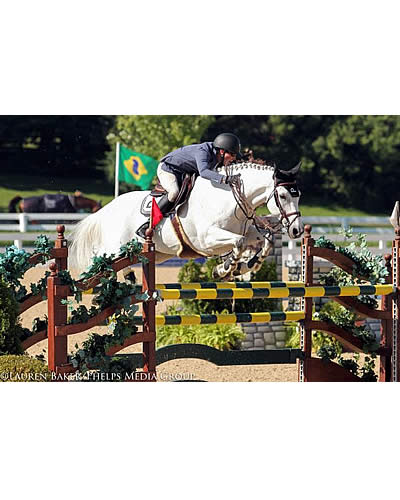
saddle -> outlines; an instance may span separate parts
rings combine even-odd
[[[174,213],[180,205],[182,205],[187,202],[194,185],[197,175],[193,174],[186,173],[182,176],[176,176],[178,181],[179,191],[178,195],[173,205],[169,211],[166,215]],[[150,196],[157,198],[163,196],[163,195],[167,196],[167,192],[161,184],[157,177],[157,183],[153,190],[151,191]]]
[[[180,244],[180,248],[176,254],[181,258],[197,258],[207,256],[206,254],[200,252],[193,247],[183,228],[177,211],[188,201],[191,192],[194,186],[197,174],[192,174],[186,173],[181,176],[179,175],[176,176],[178,181],[179,191],[178,195],[173,205],[168,212],[163,215],[169,216],[173,228]],[[141,211],[142,215],[147,215],[147,211],[151,206],[151,197],[160,198],[163,196],[167,196],[167,192],[157,178],[157,184],[151,192],[149,196],[145,198],[142,204]]]

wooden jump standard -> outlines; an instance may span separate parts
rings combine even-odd
[[[67,324],[67,305],[62,303],[71,293],[69,287],[61,284],[58,274],[57,262],[50,265],[51,274],[48,278],[48,363],[49,369],[57,374],[68,374],[76,371],[72,364],[68,362],[67,353],[67,336],[83,331],[100,324],[118,309],[117,305],[109,307],[87,322],[78,324]],[[142,332],[139,332],[125,341],[123,345],[117,346],[110,349],[107,354],[112,355],[130,345],[143,342],[143,371],[149,375],[145,380],[155,380],[156,372],[156,366],[155,343],[156,339],[155,300],[143,301],[143,311]],[[155,248],[152,239],[152,231],[148,231],[141,255],[147,259],[147,263],[142,263],[143,276],[142,291],[146,291],[151,295],[155,292]],[[124,257],[113,260],[112,267],[116,272],[138,262],[138,257]],[[95,287],[100,281],[101,273],[91,278],[84,286],[81,279],[82,290]],[[131,303],[142,302],[132,298]],[[66,240],[62,238],[62,243],[66,248]]]
[[[389,274],[386,281],[393,289],[393,293],[382,296],[381,309],[377,310],[371,309],[350,297],[331,297],[336,301],[347,308],[351,308],[362,317],[369,317],[381,320],[381,334],[380,347],[377,353],[380,357],[380,368],[379,381],[398,381],[398,333],[400,324],[398,319],[399,309],[399,261],[400,229],[396,228],[392,251],[392,256],[386,254],[385,259]],[[338,340],[348,349],[355,352],[362,352],[362,342],[351,334],[336,326],[322,321],[316,321],[312,319],[312,298],[304,296],[301,300],[301,309],[305,315],[305,319],[300,322],[300,348],[303,353],[303,358],[299,360],[299,381],[359,381],[360,379],[336,363],[323,361],[321,359],[312,357],[312,329],[327,332]],[[352,275],[354,263],[351,259],[331,249],[315,247],[311,234],[311,226],[306,224],[301,249],[301,278],[306,287],[313,287],[313,257],[319,257],[327,260]],[[392,270],[390,264],[390,259],[392,263]]]

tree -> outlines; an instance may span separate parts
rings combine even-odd
[[[19,170],[28,173],[50,174],[54,176],[77,175],[88,175],[103,161],[108,145],[105,138],[113,122],[113,117],[107,116],[66,116],[52,115],[50,116],[6,116],[0,117],[0,152],[2,165],[15,171]]]
[[[232,131],[240,137],[243,147],[253,150],[255,155],[281,166],[290,166],[302,160],[302,167],[300,181],[303,193],[302,201],[321,203],[340,204],[373,212],[392,210],[393,203],[399,198],[400,173],[398,167],[400,156],[400,116],[309,116],[305,115],[287,116],[227,116],[220,115],[205,134],[210,135],[224,131]]]
[[[135,151],[149,156],[158,160],[167,153],[182,146],[200,142],[200,140],[204,132],[211,124],[215,120],[215,116],[204,115],[122,115],[116,117],[114,127],[107,137],[110,145],[114,146],[118,141],[127,147]],[[115,160],[110,154],[107,171],[110,180],[114,178]],[[129,185],[129,189],[132,190],[133,186]]]
[[[328,133],[314,144],[314,150],[320,156],[322,185],[325,191],[332,192],[347,204],[368,210],[379,210],[386,211],[391,210],[395,201],[399,198],[398,187],[400,180],[398,165],[400,158],[400,116],[356,116],[345,117],[333,123]]]

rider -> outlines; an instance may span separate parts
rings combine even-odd
[[[176,175],[180,176],[185,173],[196,174],[206,179],[222,184],[227,184],[231,186],[241,175],[222,175],[213,170],[217,167],[224,165],[229,165],[233,160],[242,158],[240,152],[241,147],[239,138],[235,135],[231,133],[221,133],[215,138],[213,142],[206,142],[182,147],[173,151],[161,158],[157,171],[157,175],[160,183],[167,192],[167,196],[162,197],[158,203],[159,208],[164,216],[172,209],[175,201],[179,193],[179,187]],[[146,221],[136,232],[138,236],[145,238],[145,233],[149,226],[149,221]]]

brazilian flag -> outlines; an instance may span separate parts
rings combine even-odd
[[[118,173],[119,181],[137,185],[144,191],[150,187],[152,180],[156,173],[159,162],[151,157],[145,155],[131,150],[121,145],[120,144],[119,165],[119,175]]]

